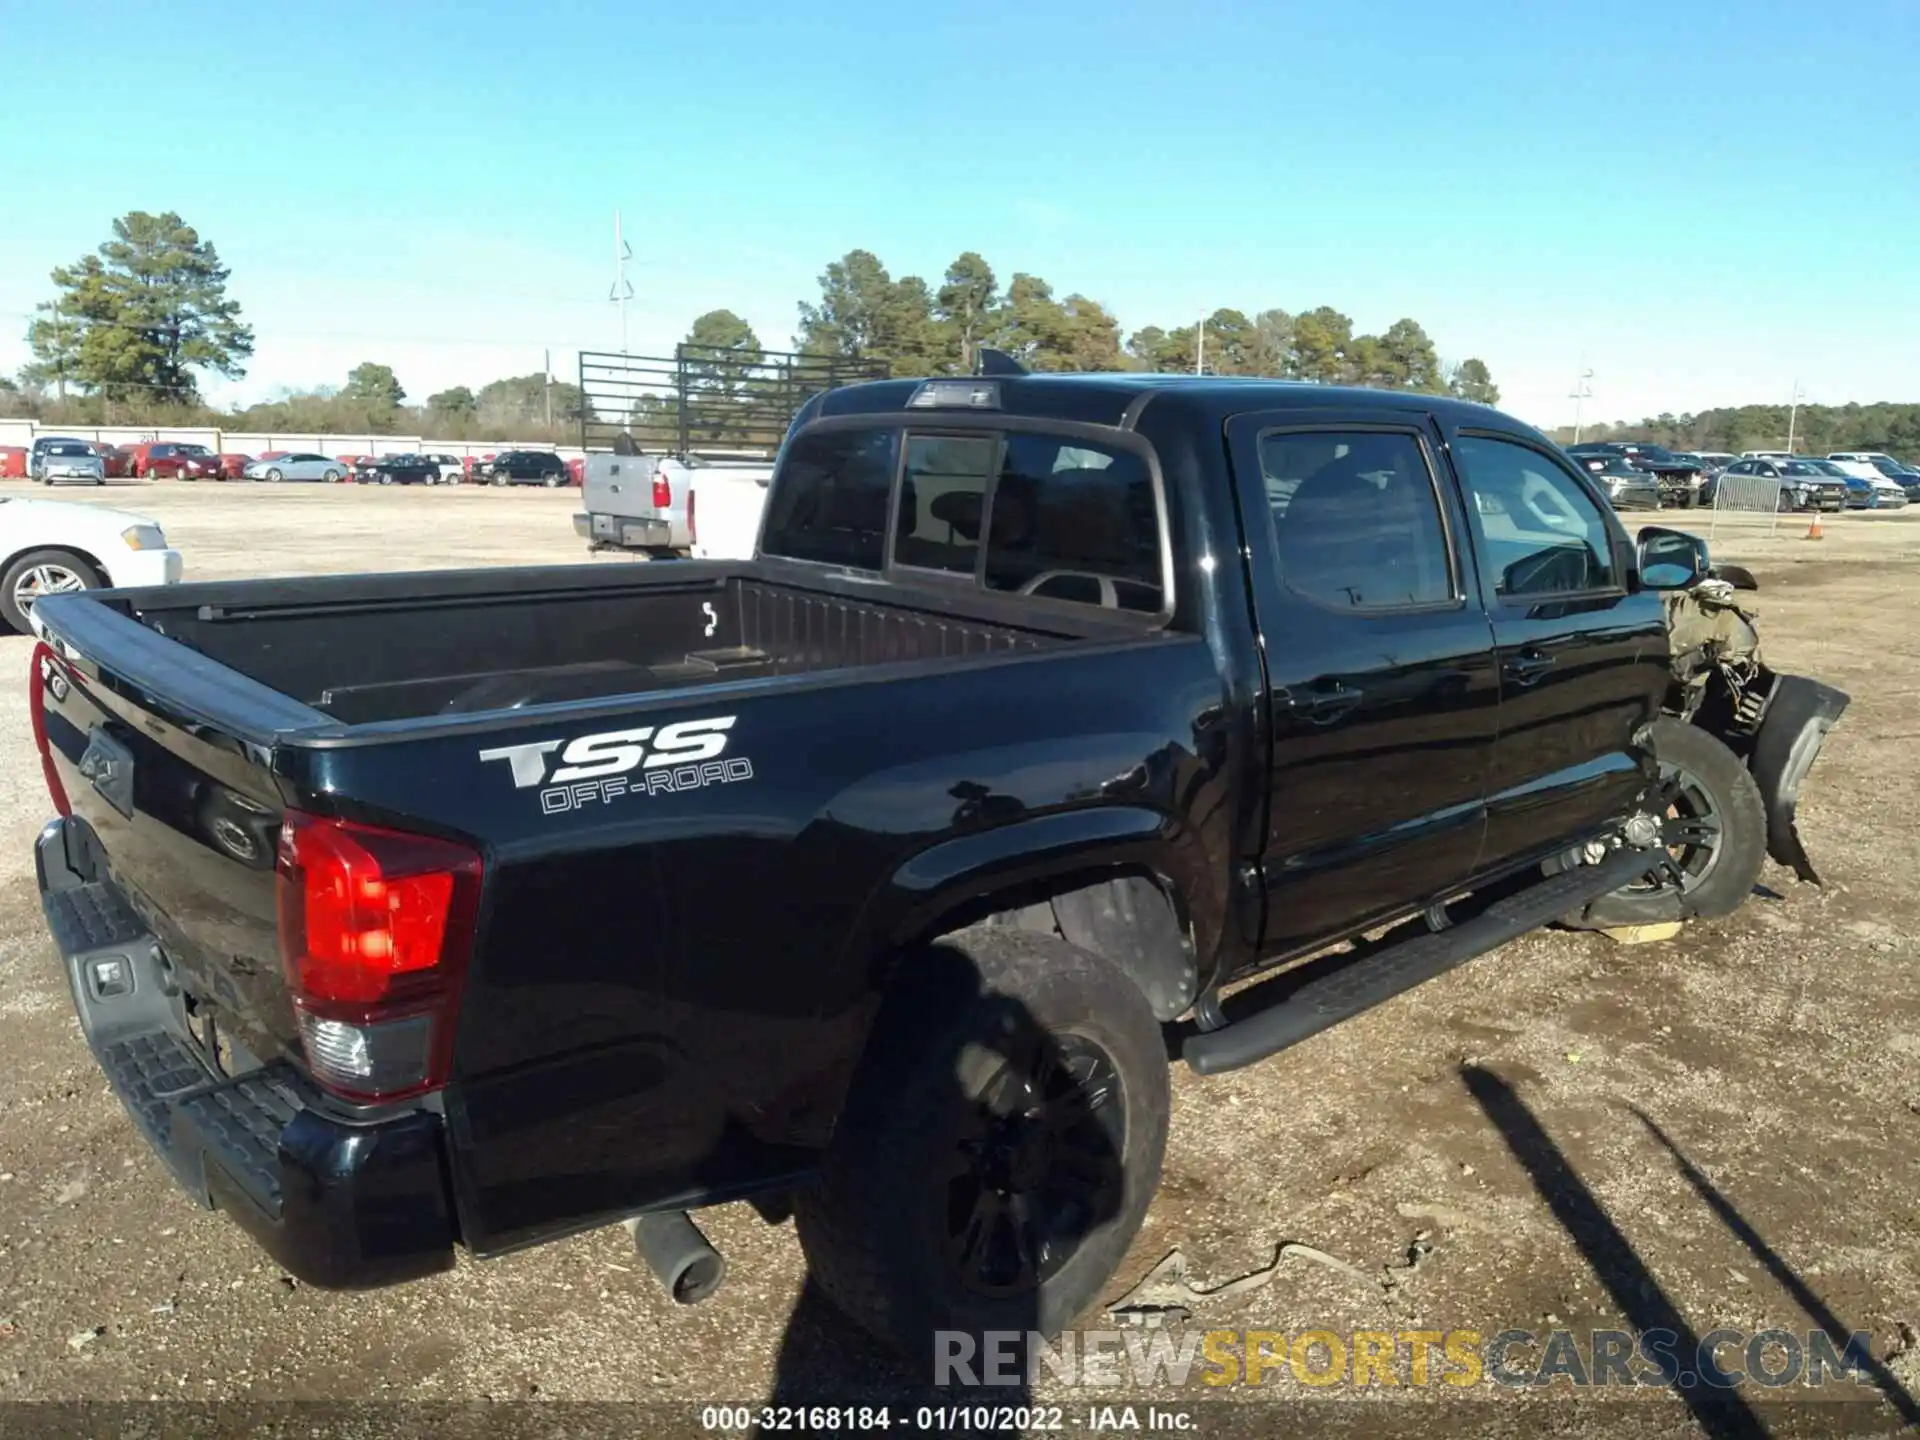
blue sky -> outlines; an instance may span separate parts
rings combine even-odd
[[[26,314],[50,293],[46,271],[93,248],[126,209],[176,209],[219,248],[260,344],[248,376],[221,399],[340,379],[364,358],[392,363],[410,394],[538,369],[546,349],[563,379],[580,347],[618,348],[610,231],[619,207],[633,252],[632,348],[667,347],[700,311],[725,305],[782,345],[825,262],[858,245],[931,280],[964,248],[1102,301],[1126,326],[1187,324],[1200,309],[1335,306],[1375,331],[1408,314],[1425,324],[1446,358],[1486,358],[1511,410],[1542,425],[1570,420],[1575,372],[1593,369],[1591,418],[1787,398],[1796,380],[1813,401],[1920,400],[1920,2],[1892,0],[1585,3],[1077,3],[629,3],[232,5],[0,0],[9,142],[0,153],[0,371],[23,363]]]

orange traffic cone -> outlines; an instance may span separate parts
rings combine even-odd
[[[1805,538],[1812,540],[1819,540],[1824,538],[1820,521],[1820,512],[1815,510],[1812,515],[1810,526]]]

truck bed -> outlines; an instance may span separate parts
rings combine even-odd
[[[887,590],[884,602],[860,584],[828,574],[781,574],[779,565],[688,562],[613,568],[606,565],[379,576],[343,576],[262,584],[181,586],[119,607],[147,628],[335,721],[358,725],[480,713],[548,703],[682,689],[708,683],[1044,648],[1099,632],[1098,622],[1044,620],[1045,628],[967,610],[968,595]]]

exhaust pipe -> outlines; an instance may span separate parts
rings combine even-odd
[[[706,1300],[719,1289],[726,1272],[726,1262],[683,1210],[643,1214],[624,1221],[637,1252],[678,1304],[691,1305]]]

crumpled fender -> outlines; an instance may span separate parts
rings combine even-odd
[[[1801,880],[1821,884],[1796,831],[1795,816],[1800,788],[1816,760],[1828,733],[1850,702],[1850,695],[1803,676],[1780,675],[1748,755],[1748,766],[1763,797],[1768,823],[1768,852],[1776,862],[1792,867]]]

